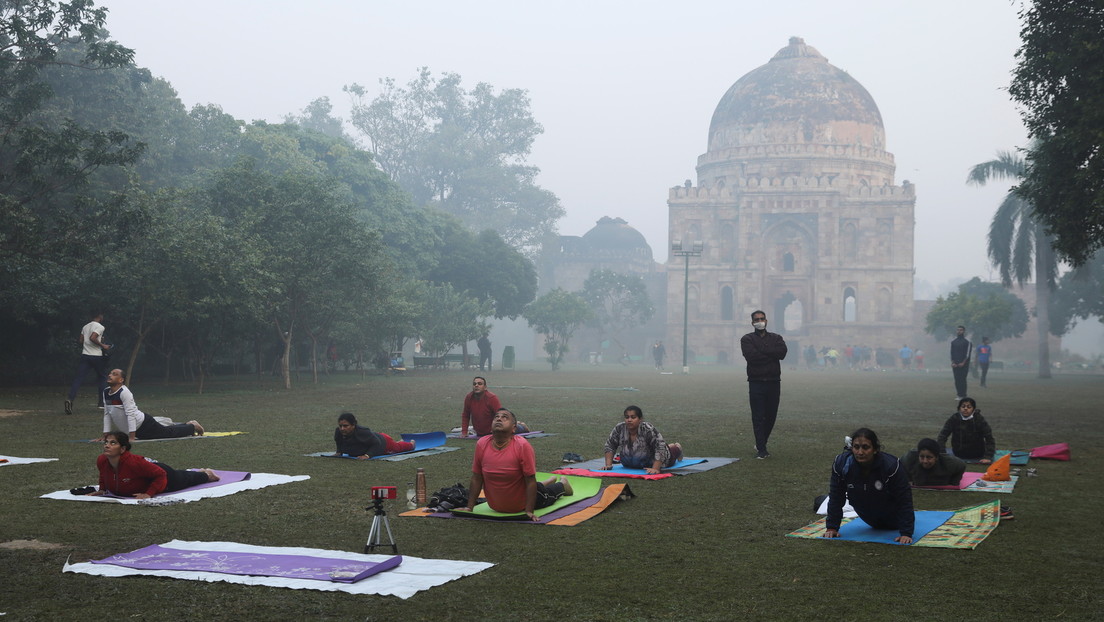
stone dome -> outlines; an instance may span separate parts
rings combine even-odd
[[[589,252],[610,255],[645,255],[649,261],[652,257],[652,251],[643,235],[621,218],[611,218],[607,216],[597,221],[596,226],[582,236],[582,241]]]
[[[893,157],[885,151],[885,134],[881,114],[872,96],[861,84],[846,72],[830,64],[826,58],[801,38],[792,36],[788,45],[776,53],[770,61],[743,76],[724,94],[716,108],[710,124],[707,153],[699,158],[699,179],[707,184],[710,177],[721,179],[725,176],[799,176],[810,177],[856,173],[855,161],[861,161],[867,183],[892,181]],[[786,164],[763,165],[763,160],[787,160]],[[840,159],[852,161],[841,167]],[[834,165],[826,160],[838,160]],[[738,167],[726,166],[738,162]]]

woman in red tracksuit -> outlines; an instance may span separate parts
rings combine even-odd
[[[128,433],[114,431],[105,434],[103,452],[97,459],[99,474],[99,489],[87,494],[96,495],[111,495],[147,499],[163,492],[171,492],[220,479],[211,469],[202,469],[193,471],[173,469],[169,466],[130,452],[131,446]]]

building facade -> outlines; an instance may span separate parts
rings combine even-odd
[[[738,339],[750,330],[750,313],[759,308],[767,312],[771,331],[782,333],[790,344],[842,347],[846,344],[891,345],[913,333],[913,250],[915,187],[906,180],[896,186],[894,157],[887,149],[882,117],[871,95],[854,78],[832,65],[818,51],[796,36],[766,64],[741,77],[721,99],[710,123],[707,151],[697,159],[697,185],[690,181],[669,190],[669,242],[681,242],[686,249],[701,240],[702,256],[689,258],[689,283],[684,258],[672,255],[667,265],[667,340],[670,352],[682,348],[683,318],[687,318],[691,362],[724,364],[742,361]]]

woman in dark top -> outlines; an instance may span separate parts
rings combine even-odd
[[[916,449],[911,450],[900,460],[914,486],[939,486],[958,485],[965,471],[966,465],[963,461],[953,456],[942,454],[938,442],[928,437],[920,441]]]
[[[965,461],[976,461],[982,464],[989,464],[995,455],[995,442],[992,431],[973,398],[965,397],[959,401],[958,412],[948,418],[939,434],[937,441],[941,447],[945,447],[946,441],[950,438],[953,455]]]
[[[860,519],[875,529],[897,529],[900,535],[894,540],[901,544],[911,544],[915,521],[910,484],[900,461],[895,457],[881,451],[877,435],[869,428],[860,428],[852,434],[850,448],[836,457],[832,468],[825,538],[839,537],[844,505],[848,500]]]

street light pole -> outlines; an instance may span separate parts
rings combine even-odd
[[[684,311],[682,373],[685,375],[689,375],[688,356],[688,305],[689,261],[690,257],[696,257],[701,256],[704,248],[703,241],[699,240],[693,242],[690,248],[684,248],[681,240],[672,241],[671,249],[674,256],[685,258],[684,283]]]

